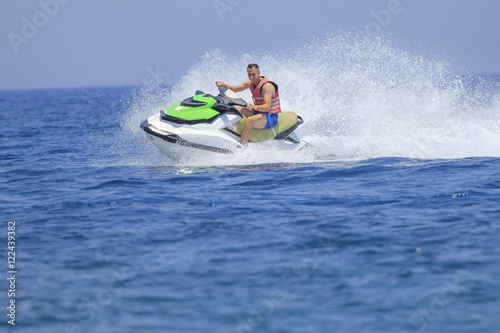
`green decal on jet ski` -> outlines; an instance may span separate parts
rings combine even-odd
[[[167,108],[166,111],[167,116],[176,118],[181,119],[187,121],[191,121],[207,119],[217,116],[219,112],[211,108],[217,101],[212,97],[208,96],[205,94],[199,94],[180,102],[179,102]]]

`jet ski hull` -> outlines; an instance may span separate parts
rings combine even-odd
[[[174,126],[166,122],[161,121],[161,116],[158,114],[144,121],[141,126],[150,142],[154,144],[163,154],[172,159],[179,160],[188,156],[196,156],[203,152],[219,154],[232,154],[243,151],[246,148],[239,143],[239,136],[235,132],[228,130],[198,129],[186,126]],[[287,140],[271,140],[262,142],[254,143],[249,142],[248,146],[257,147],[261,150],[284,151],[294,151],[302,149],[305,145],[293,132]]]
[[[231,145],[241,148],[239,144],[230,138],[223,135],[217,131],[209,131],[192,130],[186,129],[182,131],[176,131],[177,133],[155,127],[155,126],[145,121],[141,125],[147,136],[159,149],[163,151],[165,150],[160,148],[164,146],[176,145],[219,153],[229,154],[233,152]],[[192,137],[197,141],[206,142],[202,143],[188,140],[187,138]]]

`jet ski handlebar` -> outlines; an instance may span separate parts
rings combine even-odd
[[[231,106],[239,106],[246,107],[247,103],[236,93],[224,86],[220,86],[218,87],[219,91],[219,96],[223,99],[225,103]]]

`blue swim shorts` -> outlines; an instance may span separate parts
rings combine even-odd
[[[266,129],[273,128],[277,123],[278,118],[278,114],[274,114],[266,113],[267,121],[267,123],[265,127],[263,128]]]

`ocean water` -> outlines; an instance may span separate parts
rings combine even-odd
[[[381,40],[355,40],[342,34],[276,55],[226,55],[217,49],[209,52],[178,82],[169,86],[154,84],[138,87],[0,91],[0,182],[1,254],[4,265],[0,301],[3,310],[0,331],[43,332],[500,332],[500,76],[492,74],[466,75],[445,63],[402,51]],[[169,104],[193,94],[196,88],[215,93],[214,81],[237,82],[245,79],[244,67],[251,60],[259,63],[264,74],[279,82],[284,108],[297,111],[307,122],[296,132],[312,146],[296,154],[263,154],[251,148],[239,155],[171,161],[152,146],[138,127],[141,121]],[[15,297],[8,296],[8,224],[15,220]],[[15,299],[15,327],[8,323],[9,303]]]

